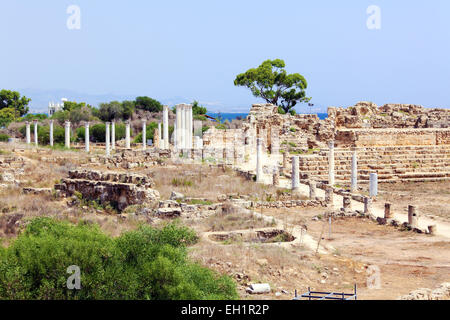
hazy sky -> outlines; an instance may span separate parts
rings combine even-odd
[[[221,110],[248,110],[252,102],[258,102],[247,89],[234,86],[233,81],[236,75],[258,65],[266,59],[280,58],[285,60],[288,72],[299,72],[305,76],[309,84],[307,92],[315,104],[323,110],[328,106],[349,106],[361,100],[368,100],[379,104],[390,103],[411,103],[434,107],[449,107],[450,59],[450,0],[417,1],[413,0],[342,0],[291,1],[239,0],[140,1],[84,0],[0,0],[0,37],[2,41],[0,52],[0,88],[51,91],[63,89],[90,95],[103,94],[130,96],[146,95],[162,100],[177,101],[195,99]],[[368,30],[366,23],[369,16],[366,11],[370,5],[377,5],[381,10],[381,30]],[[81,30],[69,30],[67,25],[69,5],[78,5],[81,11]]]

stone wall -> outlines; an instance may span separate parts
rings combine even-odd
[[[152,189],[154,183],[150,177],[133,174],[114,172],[104,172],[92,170],[74,170],[69,172],[69,178],[62,179],[60,184],[55,185],[55,188],[60,195],[67,196],[71,196],[78,192],[83,196],[83,199],[97,201],[103,204],[109,203],[114,206],[120,211],[124,210],[128,205],[143,204],[149,204],[160,199],[159,191]]]

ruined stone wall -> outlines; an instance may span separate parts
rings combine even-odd
[[[104,172],[93,170],[74,170],[69,172],[69,178],[62,179],[60,183],[54,186],[58,193],[63,196],[71,196],[78,192],[83,196],[83,199],[97,201],[103,204],[109,203],[121,211],[130,205],[141,204],[148,204],[158,200],[160,196],[157,190],[152,189],[154,184],[151,178],[135,174],[112,172]]]
[[[335,141],[337,147],[360,147],[383,146],[414,146],[427,145],[431,146],[436,145],[450,144],[450,129],[437,129],[423,128],[421,129],[347,129],[337,130]]]

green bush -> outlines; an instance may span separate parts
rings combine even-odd
[[[49,144],[50,140],[50,136],[49,132],[50,130],[49,126],[44,126],[38,125],[38,139],[39,143],[45,145]],[[65,142],[65,128],[62,127],[54,124],[53,137],[54,144],[64,144]],[[26,135],[26,125],[25,125],[19,128],[19,130],[20,134],[25,137]],[[31,137],[33,136],[34,132],[34,125],[30,123],[30,131]],[[71,141],[74,141],[74,137],[72,135],[71,137]],[[32,137],[32,141],[34,141],[33,139]]]
[[[146,125],[146,139],[152,139],[154,142],[154,130],[158,128],[158,124],[156,122],[152,122]],[[142,143],[142,132],[140,132],[135,138],[133,142],[136,143]]]
[[[237,299],[236,286],[229,277],[219,275],[190,261],[187,257],[186,246],[197,242],[197,237],[192,230],[172,223],[159,230],[148,226],[141,226],[138,230],[124,233],[119,238],[113,238],[106,235],[96,225],[84,223],[73,225],[67,222],[60,222],[47,218],[36,218],[30,222],[25,231],[6,248],[0,247],[0,299],[118,299],[149,299],[153,300],[172,299],[196,300],[201,299]],[[67,269],[71,265],[79,266],[81,273],[81,290],[69,290],[66,285],[68,276]]]
[[[90,127],[89,138],[90,136],[90,141],[99,142],[105,142],[106,134],[105,136],[106,130],[106,125],[102,123],[94,125]],[[116,141],[119,140],[124,139],[125,137],[126,126],[123,124],[115,124],[115,137]],[[76,131],[77,141],[85,141],[85,127],[83,126],[77,129]],[[111,135],[111,130],[110,133]]]
[[[7,142],[10,137],[9,136],[9,135],[2,133],[0,133],[0,141],[5,142]]]

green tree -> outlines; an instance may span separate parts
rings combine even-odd
[[[92,107],[91,105],[87,104],[84,102],[79,103],[70,101],[65,101],[64,103],[63,110],[66,111],[72,111],[78,109],[80,109],[86,107],[91,109]]]
[[[24,115],[28,113],[29,109],[28,104],[32,100],[24,96],[21,97],[20,93],[16,91],[6,90],[4,89],[0,91],[0,109],[8,108],[12,108],[14,111],[14,117],[15,119]]]
[[[207,113],[207,109],[205,107],[201,106],[200,106],[198,101],[194,101],[192,104],[192,109],[193,115],[205,115]]]
[[[7,127],[9,123],[13,122],[15,119],[15,112],[14,108],[2,108],[4,109],[0,109],[0,127]]]
[[[267,102],[282,107],[287,114],[298,102],[308,102],[311,98],[306,97],[307,80],[298,73],[288,74],[285,69],[285,62],[279,58],[274,60],[265,60],[259,67],[250,69],[245,72],[237,76],[234,82],[235,86],[243,86],[249,88],[255,97],[263,98]]]
[[[112,101],[108,103],[100,103],[98,111],[98,115],[101,120],[104,121],[111,121],[115,119],[122,119],[122,105],[120,102],[116,101]]]
[[[135,103],[134,101],[130,101],[126,100],[122,102],[122,116],[123,120],[125,120],[130,119],[135,110]]]
[[[142,97],[137,97],[135,101],[135,105],[137,109],[141,109],[152,112],[160,112],[164,109],[163,108],[162,104],[158,101],[149,97],[145,96],[140,96]]]

